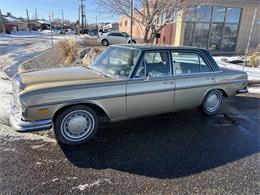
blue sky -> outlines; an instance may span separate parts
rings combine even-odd
[[[6,12],[11,12],[11,14],[17,17],[26,17],[26,9],[28,9],[30,18],[35,18],[35,8],[37,8],[37,12],[38,18],[43,18],[48,19],[48,15],[53,11],[54,18],[61,18],[61,13],[63,9],[64,14],[64,18],[69,20],[74,21],[78,20],[78,9],[80,1],[78,0],[0,0],[0,7],[2,14],[6,14]],[[94,0],[86,0],[86,6],[85,4],[86,9],[87,21],[89,23],[96,23],[96,15],[99,22],[109,22],[118,21],[119,17],[112,14],[107,14],[103,13]]]

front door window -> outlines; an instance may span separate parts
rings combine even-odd
[[[151,52],[146,52],[144,56],[143,60],[136,73],[135,78],[143,78],[148,76],[152,78],[162,77],[166,77],[171,75],[171,70],[170,66],[169,53],[166,51],[155,51]]]

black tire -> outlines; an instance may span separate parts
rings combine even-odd
[[[90,140],[96,133],[99,126],[99,120],[97,115],[95,111],[91,108],[87,106],[81,105],[75,105],[77,106],[73,106],[61,111],[55,119],[54,122],[54,130],[56,138],[59,143],[70,145],[78,145],[86,142]],[[71,126],[75,128],[72,130],[68,127]],[[79,128],[84,129],[80,131],[75,129]],[[76,138],[75,139],[75,135],[80,137]]]
[[[101,44],[104,46],[109,46],[109,42],[105,39],[101,41]]]
[[[132,43],[135,44],[136,44],[136,41],[134,40],[132,40]],[[131,39],[130,41],[129,39],[128,44],[131,44]]]
[[[216,114],[219,110],[221,106],[223,98],[223,96],[222,91],[218,90],[213,90],[209,92],[208,92],[204,98],[203,102],[202,103],[199,107],[199,112],[200,110],[203,114],[208,115],[212,115]],[[210,108],[208,105],[209,98],[213,96],[213,95],[217,97],[218,99],[216,103],[216,107],[215,105],[214,108]]]

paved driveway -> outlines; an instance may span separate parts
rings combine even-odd
[[[84,145],[75,147],[61,146],[56,143],[51,131],[19,134],[6,125],[0,124],[0,188],[2,194],[27,193],[37,194],[42,193],[48,194],[87,193],[96,194],[149,193],[164,194],[168,193],[179,194],[187,193],[228,194],[259,194],[260,184],[260,150],[259,146],[260,120],[260,95],[252,94],[233,97],[225,101],[222,110],[218,115],[211,117],[205,117],[196,110],[189,110],[168,114],[120,122],[105,126],[99,131],[94,140]]]

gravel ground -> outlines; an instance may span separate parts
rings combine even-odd
[[[65,66],[61,64],[60,65],[61,59],[61,58],[58,54],[58,52],[56,48],[52,49],[49,49],[38,55],[21,64],[18,70],[19,72],[36,70],[43,69],[53,68],[58,67]]]
[[[19,72],[29,71],[45,69],[52,68],[62,67],[67,66],[67,67],[72,66],[79,66],[83,65],[82,63],[82,59],[78,59],[73,63],[68,65],[64,65],[62,62],[63,60],[57,47],[56,45],[54,48],[48,49],[42,52],[41,54],[37,55],[30,59],[22,63],[18,69]],[[83,38],[82,38],[77,40],[78,45],[77,47],[77,51],[79,51],[84,48],[89,47],[100,48],[104,49],[104,47],[102,46],[97,45],[96,41],[95,39]]]

